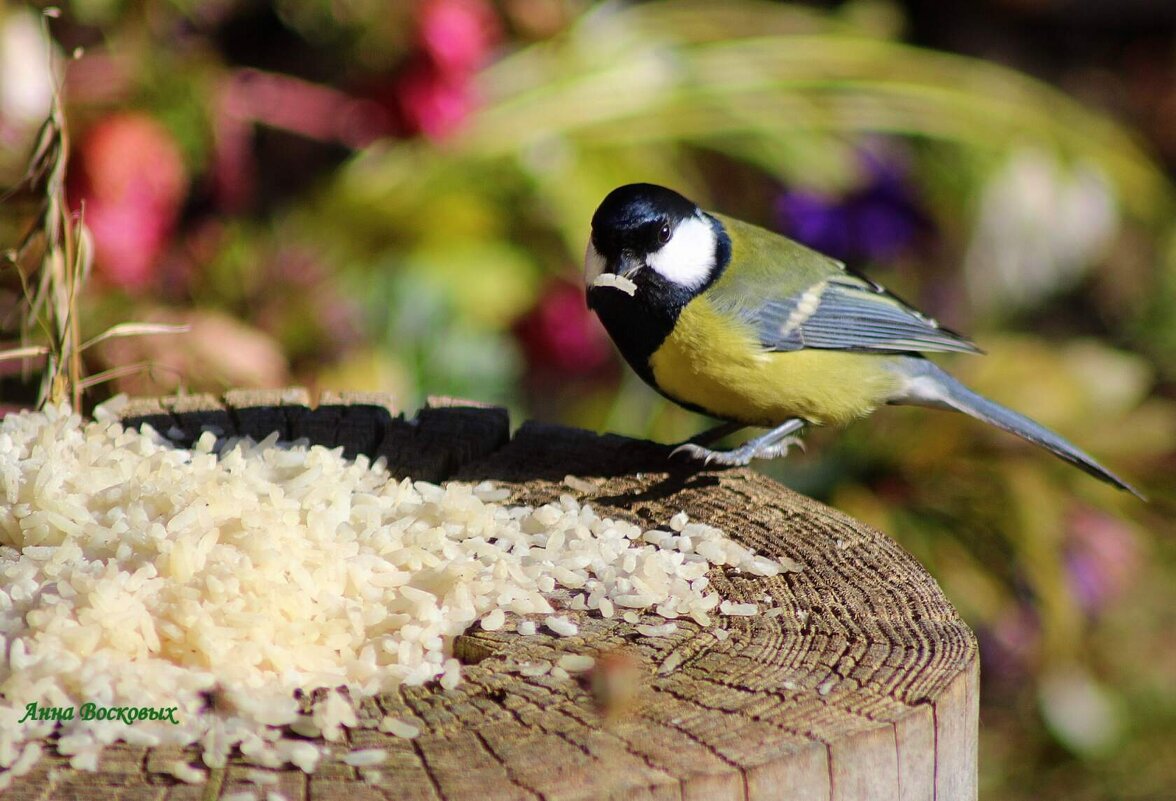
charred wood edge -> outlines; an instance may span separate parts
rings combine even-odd
[[[510,438],[509,417],[504,408],[434,396],[414,417],[406,419],[389,396],[378,393],[321,393],[315,405],[305,388],[277,390],[234,390],[221,397],[207,394],[131,400],[120,412],[123,424],[131,428],[147,424],[180,447],[190,447],[208,430],[218,437],[246,436],[259,440],[276,431],[283,442],[301,439],[329,447],[341,446],[346,457],[353,458],[362,453],[374,458],[384,456],[392,475],[436,482],[448,478],[461,467],[506,445]]]

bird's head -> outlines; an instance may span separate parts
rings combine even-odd
[[[592,219],[592,231],[585,257],[585,279],[589,306],[596,308],[601,299],[622,293],[645,305],[682,305],[716,279],[728,260],[731,245],[720,222],[679,193],[657,185],[640,183],[622,186],[612,191],[599,206]]]

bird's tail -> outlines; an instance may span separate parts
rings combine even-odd
[[[1047,449],[1058,457],[1097,478],[1144,499],[1142,494],[1067,440],[1032,420],[976,393],[928,360],[912,357],[901,360],[898,370],[907,381],[904,392],[892,399],[891,403],[924,405],[959,411],[981,420]]]

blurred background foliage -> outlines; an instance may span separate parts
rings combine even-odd
[[[74,144],[66,187],[92,238],[93,278],[78,308],[84,332],[128,320],[189,325],[186,335],[108,339],[85,353],[89,370],[118,376],[89,390],[89,403],[114,392],[161,393],[288,385],[393,391],[410,410],[428,394],[453,394],[508,405],[516,421],[532,417],[675,442],[707,423],[664,402],[624,369],[584,303],[578,273],[592,209],[613,186],[636,179],[666,183],[713,207],[789,234],[857,266],[980,343],[990,355],[949,360],[968,383],[1071,437],[1152,496],[1147,506],[968,418],[923,410],[887,410],[845,432],[814,432],[807,453],[761,469],[894,535],[932,571],[982,640],[982,782],[984,798],[1161,798],[1176,786],[1176,311],[1173,171],[1176,167],[1176,7],[1161,0],[1043,0],[779,2],[677,0],[624,5],[565,0],[148,0],[70,0],[42,33],[41,6],[0,4],[0,187],[20,182],[58,79]],[[38,364],[0,363],[0,398],[9,410],[34,402]],[[0,273],[0,350],[21,345],[19,283],[11,267]],[[19,241],[35,218],[35,199],[16,192],[0,212],[0,248]]]

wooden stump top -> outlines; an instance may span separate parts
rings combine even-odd
[[[509,503],[542,504],[568,493],[606,515],[662,528],[681,510],[765,554],[797,561],[803,569],[766,579],[711,570],[712,586],[730,600],[759,602],[767,592],[784,612],[775,617],[720,617],[706,630],[685,619],[671,636],[646,638],[621,619],[568,611],[581,626],[575,638],[472,630],[455,643],[464,678],[456,690],[412,686],[362,702],[361,719],[389,714],[417,722],[423,733],[410,741],[365,728],[352,729],[311,776],[292,768],[276,771],[277,784],[259,787],[243,780],[251,766],[236,757],[205,786],[181,784],[151,769],[180,757],[198,760],[196,750],[133,748],[121,743],[104,751],[98,773],[75,771],[53,751],[5,793],[5,799],[126,799],[162,801],[209,799],[252,790],[260,800],[273,789],[292,801],[556,799],[694,799],[698,801],[972,799],[977,795],[978,665],[976,640],[925,570],[888,537],[748,469],[710,471],[670,462],[664,445],[528,422],[511,436],[506,411],[438,398],[407,421],[385,396],[323,394],[313,408],[305,390],[135,400],[121,413],[128,424],[148,423],[189,443],[207,429],[262,438],[271,432],[386,458],[392,474],[426,480],[491,480],[513,491]],[[606,721],[590,685],[582,680],[520,675],[516,666],[573,653],[595,656],[620,649],[633,656],[641,686],[626,715]],[[347,766],[339,757],[356,748],[383,748],[391,754],[376,774]]]

